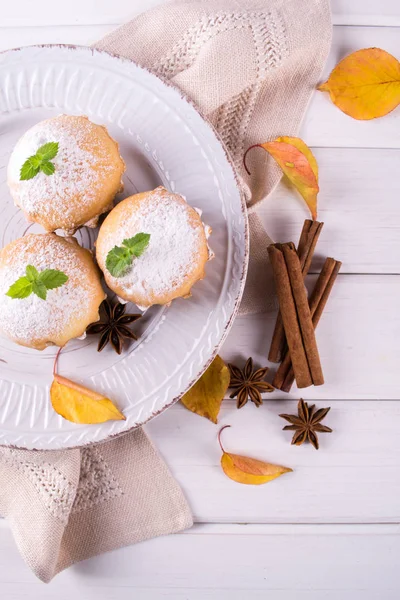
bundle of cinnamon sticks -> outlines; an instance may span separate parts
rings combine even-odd
[[[280,309],[277,318],[268,358],[272,362],[281,362],[273,381],[274,387],[288,393],[295,379],[299,388],[323,384],[324,380],[314,331],[317,326],[342,263],[332,258],[327,258],[310,297],[308,300],[304,280],[310,267],[314,252],[323,224],[317,221],[305,220],[297,250],[292,242],[281,244],[271,244],[268,249],[271,264],[273,269]]]

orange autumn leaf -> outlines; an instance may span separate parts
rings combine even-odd
[[[230,376],[229,369],[218,354],[208,368],[199,379],[181,399],[185,407],[201,416],[205,417],[217,424],[217,419],[222,401],[224,398],[230,382]]]
[[[260,147],[267,151],[275,160],[279,165],[282,170],[304,199],[311,213],[313,219],[317,219],[317,196],[319,191],[318,178],[318,167],[317,162],[309,147],[299,138],[286,136],[282,136],[273,141],[251,146],[246,152],[244,158],[244,164],[247,171],[250,174],[246,164],[247,153],[253,148]]]
[[[223,429],[231,426],[227,425],[220,430],[218,437],[219,442],[223,453],[221,459],[221,465],[224,472],[229,478],[239,483],[250,485],[259,485],[264,484],[277,478],[283,474],[293,470],[282,466],[268,463],[255,459],[235,454],[225,452],[221,442],[220,436]]]
[[[72,422],[82,424],[93,424],[102,423],[111,420],[125,420],[125,417],[109,399],[85,387],[59,375],[55,374],[53,382],[50,389],[50,394],[52,405],[55,411],[64,418]]]
[[[318,90],[329,92],[332,102],[346,114],[358,120],[368,120],[384,116],[396,108],[400,103],[400,62],[393,56],[380,48],[368,48],[354,52],[338,63],[325,83],[318,87]]]

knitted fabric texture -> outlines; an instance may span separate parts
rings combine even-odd
[[[271,274],[268,265],[267,248],[271,241],[255,211],[280,181],[281,172],[275,161],[262,151],[255,151],[248,156],[251,176],[247,174],[243,166],[243,156],[246,149],[253,144],[265,142],[281,135],[296,135],[308,103],[319,79],[330,48],[331,38],[331,24],[329,0],[195,0],[174,0],[141,15],[104,38],[96,47],[131,59],[173,83],[192,99],[217,130],[230,153],[237,170],[240,182],[248,204],[250,227],[250,260],[246,286],[240,309],[241,314],[269,311],[276,308]]]
[[[264,311],[274,307],[267,267],[267,247],[270,241],[255,210],[274,188],[281,176],[279,169],[265,153],[255,152],[248,158],[252,176],[248,177],[242,166],[243,152],[252,144],[266,141],[280,135],[295,135],[308,102],[318,80],[330,46],[331,26],[328,0],[175,0],[145,13],[108,35],[97,47],[132,59],[172,82],[193,99],[219,132],[233,159],[248,204],[251,236],[250,263],[246,289],[241,308],[242,313]],[[138,429],[122,437],[81,450],[38,452],[0,448],[0,514],[8,519],[21,554],[39,578],[47,582],[61,570],[76,562],[122,546],[189,527],[192,523],[191,513],[178,485],[142,430]]]

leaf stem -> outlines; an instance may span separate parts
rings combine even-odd
[[[53,376],[55,376],[57,372],[57,367],[59,356],[61,352],[63,349],[63,347],[59,347],[59,348],[56,354],[53,367]]]
[[[245,169],[249,176],[251,173],[246,164],[246,159],[248,152],[254,148],[258,147],[262,148],[262,145],[260,144],[254,144],[247,149],[243,157],[243,164]]]
[[[220,446],[223,453],[225,453],[225,451],[222,445],[221,438],[221,434],[224,429],[231,427],[230,425],[224,425],[220,430],[218,434],[218,441]]]

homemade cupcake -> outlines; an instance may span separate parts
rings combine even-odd
[[[198,211],[191,207],[182,196],[170,192],[161,186],[152,191],[137,194],[126,199],[115,207],[102,224],[96,244],[96,256],[98,263],[104,274],[107,285],[123,300],[132,302],[143,309],[155,304],[167,305],[175,298],[189,296],[192,286],[205,275],[205,265],[210,256],[207,240],[210,229],[203,225]]]
[[[82,336],[89,324],[99,319],[99,307],[105,296],[100,280],[100,274],[89,251],[80,247],[74,240],[68,240],[51,233],[44,234],[30,234],[12,242],[0,251],[0,333],[21,345],[41,350],[49,345],[64,346],[70,339]]]
[[[99,215],[111,209],[115,195],[123,189],[121,178],[125,170],[125,165],[119,153],[119,146],[109,135],[105,127],[92,123],[87,117],[60,115],[37,124],[25,133],[18,142],[10,158],[7,177],[9,188],[15,204],[22,209],[29,221],[39,223],[48,231],[63,230],[71,233],[84,224],[91,227],[96,226]]]

